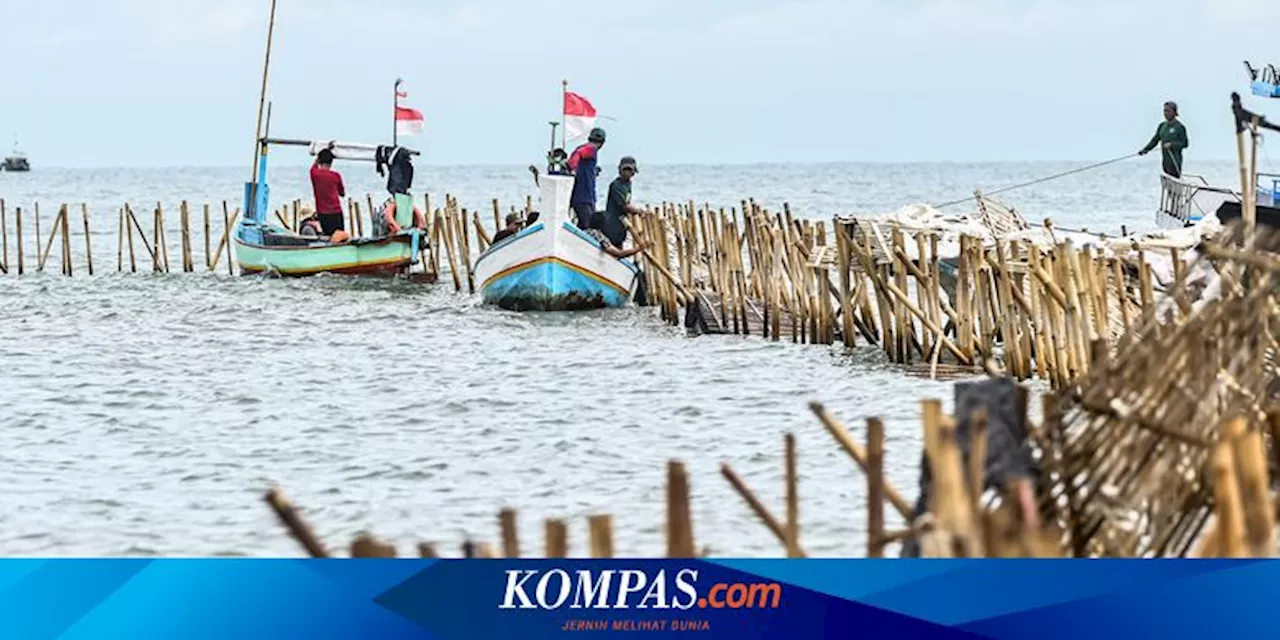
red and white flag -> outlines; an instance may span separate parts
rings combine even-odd
[[[396,121],[396,128],[398,135],[416,135],[420,133],[424,130],[425,121],[422,113],[414,109],[397,106],[395,119]]]
[[[398,135],[416,135],[420,133],[424,130],[425,120],[423,114],[419,111],[411,108],[400,106],[399,100],[407,97],[407,93],[399,89],[399,85],[397,82],[396,97],[395,120],[396,130]]]
[[[595,107],[584,97],[572,92],[566,92],[564,96],[563,116],[566,139],[566,146],[575,146],[586,139],[590,131],[595,125],[597,114]],[[570,140],[576,143],[573,145],[569,145]]]

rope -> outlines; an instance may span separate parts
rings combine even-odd
[[[1074,169],[1023,183],[1005,187],[992,191],[984,193],[984,196],[993,195],[1057,179],[1074,174],[1102,167],[1138,156],[1138,153],[1131,153],[1124,156],[1087,166]],[[976,196],[969,196],[964,198],[936,205],[933,208],[939,209],[963,203],[972,199]]]

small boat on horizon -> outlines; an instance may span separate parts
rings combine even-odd
[[[2,164],[0,164],[0,169],[11,172],[30,172],[30,165],[26,155],[20,151],[16,139],[12,153],[9,156],[5,157]]]

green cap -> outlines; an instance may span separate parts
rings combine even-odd
[[[602,143],[606,141],[606,136],[605,131],[601,128],[593,128],[588,137],[589,142],[598,142]]]

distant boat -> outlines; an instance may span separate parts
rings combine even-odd
[[[3,170],[13,172],[25,172],[30,171],[30,166],[26,155],[19,151],[15,140],[14,149],[10,156],[6,157],[0,166]]]
[[[1280,69],[1270,63],[1261,68],[1254,68],[1249,62],[1245,61],[1245,65],[1250,77],[1252,94],[1270,98],[1280,98]]]
[[[604,250],[599,241],[576,226],[569,205],[574,177],[559,175],[545,175],[540,178],[539,218],[535,224],[493,245],[477,258],[473,271],[480,284],[483,302],[511,310],[556,311],[625,306],[633,297],[638,281],[639,268],[631,260],[615,258]]]

